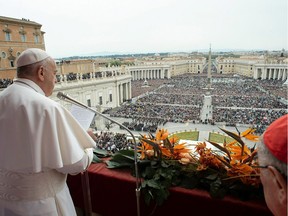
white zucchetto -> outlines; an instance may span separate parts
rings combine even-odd
[[[44,50],[36,48],[31,48],[27,49],[20,54],[17,60],[17,67],[20,67],[36,63],[41,61],[51,56],[44,51]]]

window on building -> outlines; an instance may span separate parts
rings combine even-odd
[[[27,40],[27,39],[25,34],[21,34],[21,40],[22,42],[26,42]]]
[[[34,35],[34,39],[35,43],[39,43],[39,35]]]
[[[6,54],[4,51],[1,53],[1,57],[4,59],[5,59],[7,55]]]
[[[7,41],[11,41],[11,33],[9,32],[5,32],[5,40]]]
[[[110,92],[109,97],[109,101],[112,102],[112,94]]]
[[[10,66],[13,67],[14,67],[14,61],[12,60],[10,60]]]
[[[103,105],[103,100],[101,95],[99,98],[99,105]]]
[[[91,99],[88,99],[87,102],[87,106],[90,107],[91,107]]]

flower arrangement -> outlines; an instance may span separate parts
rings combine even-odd
[[[228,143],[224,140],[221,144],[210,141],[199,141],[195,144],[191,144],[184,142],[180,143],[180,139],[175,135],[169,136],[168,130],[160,129],[157,131],[155,136],[151,134],[141,136],[138,148],[138,165],[139,175],[142,179],[141,186],[142,193],[147,204],[154,202],[159,206],[169,197],[169,188],[176,186],[192,189],[197,188],[207,190],[213,198],[222,198],[226,195],[231,195],[236,196],[243,200],[251,198],[251,196],[263,197],[263,193],[259,175],[259,169],[256,155],[257,151],[253,148],[249,149],[242,139],[244,138],[253,141],[257,141],[259,137],[254,134],[255,129],[250,128],[241,133],[237,130],[238,134],[219,128],[225,133],[234,140]],[[113,154],[110,160],[106,162],[109,168],[118,168],[125,167],[131,168],[133,176],[134,174],[134,150],[122,150]]]

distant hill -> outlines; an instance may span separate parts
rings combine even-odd
[[[58,58],[59,59],[67,60],[68,59],[77,59],[98,58],[102,58],[100,57],[107,58],[111,58],[138,57],[149,56],[157,54],[157,55],[164,56],[170,54],[175,54],[180,53],[178,54],[188,53],[186,54],[192,53],[207,54],[209,51],[209,49],[198,49],[200,50],[196,50],[177,52],[154,52],[144,53],[138,52],[140,53],[126,52],[98,52],[86,54],[81,54],[73,56]],[[213,49],[212,52],[214,54],[221,54],[219,55],[225,54],[249,52],[258,53],[264,53],[267,51],[265,50],[255,50],[235,49]]]

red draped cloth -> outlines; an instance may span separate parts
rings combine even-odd
[[[170,188],[170,194],[168,198],[162,206],[158,206],[154,209],[155,206],[147,206],[144,202],[143,197],[140,196],[140,208],[141,216],[149,216],[153,211],[153,216],[160,216],[183,215],[194,215],[249,216],[272,216],[264,200],[256,200],[242,201],[236,198],[228,196],[222,199],[212,199],[207,191],[195,189],[192,190],[178,187]],[[136,183],[135,178],[127,171],[107,168],[105,163],[99,163],[91,165],[88,170],[92,208],[93,211],[103,216],[137,216]],[[75,176],[68,176],[67,181],[74,204],[78,207],[84,209],[83,190],[81,186],[81,178],[80,174]]]

